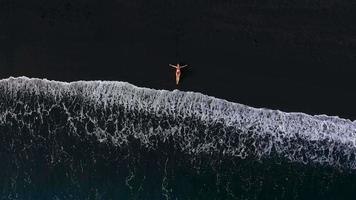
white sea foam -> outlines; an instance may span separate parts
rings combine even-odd
[[[172,91],[141,88],[125,82],[101,81],[81,81],[68,83],[23,77],[11,78],[0,80],[0,94],[9,95],[17,101],[22,101],[18,95],[25,91],[33,95],[47,95],[55,98],[57,103],[66,96],[79,96],[85,99],[93,105],[109,109],[115,104],[121,106],[128,112],[145,112],[157,117],[168,117],[172,119],[196,119],[207,128],[203,130],[199,130],[196,125],[173,123],[166,127],[159,126],[149,128],[147,123],[141,121],[135,122],[125,121],[121,130],[116,130],[114,135],[110,135],[106,130],[98,125],[98,117],[90,116],[90,120],[95,126],[94,134],[98,137],[99,141],[104,142],[109,139],[117,144],[127,141],[128,130],[145,145],[150,147],[150,136],[155,135],[165,138],[172,136],[177,138],[177,145],[181,150],[190,154],[221,152],[226,155],[244,158],[251,156],[257,159],[267,158],[274,152],[290,161],[308,164],[310,163],[356,169],[356,121],[321,115],[313,116],[302,113],[288,113],[276,110],[255,108],[193,92]],[[16,116],[14,109],[8,108],[1,108],[0,119],[0,123],[6,123],[6,114],[11,113]],[[73,114],[68,112],[68,120],[72,125],[73,130],[76,130],[75,124],[70,121],[74,118],[82,119],[90,115],[81,113]],[[220,134],[212,136],[210,128],[218,123],[223,125],[218,130]],[[103,120],[115,120],[118,115],[112,114]],[[67,105],[57,104],[67,109]],[[6,104],[0,104],[0,108]],[[193,142],[199,140],[198,144]]]

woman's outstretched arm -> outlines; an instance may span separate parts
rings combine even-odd
[[[183,66],[179,67],[182,68],[189,66],[187,65],[185,65]]]
[[[168,65],[175,68],[177,68],[177,66],[170,64]]]

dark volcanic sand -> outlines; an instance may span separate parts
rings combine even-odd
[[[153,1],[139,0],[120,0],[112,1],[90,0],[83,1],[53,0],[16,1],[2,0],[0,6],[0,78],[12,76],[28,76],[66,81],[81,80],[114,80],[125,81],[141,86],[162,89],[175,89],[174,72],[167,64],[171,63],[182,62],[192,66],[183,72],[181,84],[178,89],[196,91],[256,107],[265,107],[287,111],[298,111],[313,114],[321,114],[336,115],[347,118],[356,119],[356,98],[354,78],[356,70],[356,23],[354,23],[356,5],[349,1],[327,0],[323,1],[309,0],[294,1],[270,0],[243,1],[237,0],[157,0]]]

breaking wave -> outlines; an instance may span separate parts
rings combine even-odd
[[[258,159],[269,156],[272,151],[289,160],[306,164],[315,163],[356,169],[356,123],[349,120],[322,115],[318,116],[312,116],[301,113],[287,113],[275,110],[258,109],[193,92],[169,91],[140,88],[125,82],[93,81],[82,81],[69,83],[36,79],[22,77],[0,80],[1,106],[0,124],[4,125],[14,120],[22,127],[30,127],[38,121],[46,124],[45,120],[56,120],[69,127],[75,135],[79,123],[86,128],[87,133],[95,135],[100,142],[108,141],[119,146],[127,142],[127,138],[131,135],[139,140],[146,148],[154,148],[154,143],[149,139],[153,136],[158,136],[163,140],[167,140],[170,135],[175,139],[176,145],[180,150],[189,154],[208,153],[206,154],[222,153],[222,155],[236,156],[241,158],[252,157]],[[59,112],[63,112],[65,118],[56,118]],[[35,133],[37,129],[29,129]]]
[[[4,188],[3,195],[11,195],[14,200],[19,193],[18,188],[11,185],[11,180],[21,177],[23,187],[27,187],[36,181],[33,174],[23,169],[30,165],[31,172],[37,167],[48,169],[54,169],[68,165],[72,175],[67,175],[69,179],[78,178],[70,183],[79,183],[84,169],[100,162],[105,163],[121,162],[122,166],[119,171],[123,174],[124,185],[128,188],[126,192],[133,195],[132,191],[140,192],[148,175],[142,175],[138,182],[135,178],[140,177],[139,169],[145,170],[137,166],[145,163],[139,159],[155,160],[159,163],[161,196],[157,198],[169,197],[172,193],[173,184],[168,177],[167,166],[175,159],[182,159],[195,169],[196,174],[200,173],[204,162],[215,169],[222,160],[232,160],[234,164],[248,160],[262,164],[271,162],[295,164],[302,167],[324,167],[352,172],[356,167],[356,122],[345,119],[323,115],[313,116],[301,113],[288,113],[275,110],[259,109],[192,92],[157,90],[137,87],[126,82],[96,81],[81,81],[68,83],[23,77],[0,80],[0,108],[1,158],[9,160],[1,166],[7,179],[1,183]],[[230,181],[223,184],[225,193],[232,195],[227,197],[236,197]],[[14,165],[23,170],[28,174],[19,175],[18,171],[10,169],[9,165]],[[216,173],[214,177],[220,176],[214,181],[222,181],[221,173]],[[86,158],[87,166],[79,159]],[[230,174],[234,172],[234,168],[229,168]],[[161,160],[156,157],[166,155]],[[125,159],[131,160],[124,164]],[[180,189],[177,193],[184,194]],[[245,191],[251,191],[251,187]]]

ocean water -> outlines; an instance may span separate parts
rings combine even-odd
[[[301,113],[287,113],[277,110],[259,109],[193,92],[171,91],[142,88],[123,82],[101,81],[81,81],[68,83],[23,77],[0,80],[0,199],[179,199],[355,199],[356,193],[356,121],[321,115],[313,116]]]

